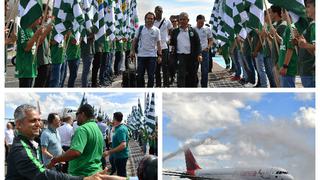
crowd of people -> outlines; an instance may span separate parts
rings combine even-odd
[[[94,32],[90,32],[87,39],[80,38],[78,42],[74,32],[70,31],[64,37],[66,43],[58,43],[53,39],[49,39],[52,28],[53,17],[49,16],[50,8],[47,15],[40,17],[26,29],[18,27],[18,34],[14,33],[8,29],[8,36],[6,43],[17,43],[16,68],[16,76],[19,80],[19,87],[63,87],[68,67],[69,71],[68,87],[74,87],[77,77],[80,60],[82,61],[81,87],[89,87],[110,86],[116,77],[121,75],[122,71],[128,69],[131,62],[137,63],[137,78],[134,84],[138,87],[145,87],[145,70],[148,76],[147,87],[170,87],[176,79],[178,87],[208,87],[208,73],[212,71],[212,49],[217,46],[226,63],[226,70],[231,67],[230,72],[234,74],[231,81],[239,81],[243,84],[250,83],[258,87],[295,87],[295,80],[297,75],[301,76],[302,86],[307,87],[315,87],[315,0],[306,0],[306,10],[309,21],[309,26],[302,34],[297,31],[285,10],[277,6],[273,6],[265,12],[265,25],[259,30],[251,31],[244,40],[239,34],[231,41],[220,47],[219,39],[214,39],[210,25],[205,25],[205,17],[201,14],[196,17],[196,26],[192,27],[189,23],[189,16],[184,11],[177,16],[173,15],[168,19],[162,16],[164,9],[160,6],[156,6],[154,12],[148,12],[145,16],[145,24],[140,26],[132,39],[123,38],[112,41],[105,35],[104,42],[94,41]],[[40,26],[41,20],[46,17],[44,25]],[[91,69],[91,83],[87,80]],[[199,66],[201,66],[201,76],[198,77]],[[125,64],[125,69],[121,69],[121,64]],[[34,52],[36,45],[40,47]],[[268,22],[272,20],[272,27]]]
[[[127,172],[127,161],[130,156],[129,143],[129,139],[134,139],[131,136],[127,127],[123,122],[123,116],[121,112],[114,112],[112,121],[106,124],[101,117],[95,117],[94,108],[88,104],[81,105],[77,111],[75,121],[72,115],[67,115],[61,119],[64,125],[60,126],[61,121],[58,113],[49,113],[47,120],[47,128],[45,128],[38,111],[33,105],[23,104],[16,108],[14,113],[15,125],[14,131],[12,123],[8,123],[5,137],[7,170],[6,175],[6,179],[71,179],[103,179],[108,180],[129,178]],[[146,156],[139,162],[140,169],[137,170],[137,177],[134,178],[141,180],[144,179],[157,179],[157,157],[151,154]],[[107,168],[106,158],[108,158],[111,166]],[[147,175],[144,171],[148,171]]]
[[[300,33],[293,23],[291,16],[286,10],[277,6],[271,6],[271,8],[264,12],[265,24],[260,30],[251,31],[248,35],[246,39],[242,39],[239,34],[236,36],[233,42],[226,43],[222,48],[222,54],[226,62],[226,64],[232,60],[232,69],[235,73],[231,80],[240,81],[243,83],[250,83],[255,85],[255,87],[296,87],[296,75],[300,76],[303,87],[315,87],[315,0],[308,0],[305,2],[306,6],[306,11],[309,22],[307,29]]]

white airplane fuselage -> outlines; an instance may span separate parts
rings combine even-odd
[[[281,168],[272,167],[270,168],[235,168],[213,169],[199,169],[195,171],[195,176],[199,177],[203,177],[212,178],[220,180],[294,180],[293,176],[289,174],[288,173],[285,169]]]

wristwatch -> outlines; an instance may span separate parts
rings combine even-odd
[[[283,64],[282,68],[283,67],[285,69],[289,68],[288,67],[288,65],[287,64]]]

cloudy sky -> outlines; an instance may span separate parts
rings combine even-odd
[[[195,94],[185,93],[165,93],[163,96],[164,119],[163,126],[163,151],[164,157],[174,152],[178,151],[184,146],[190,146],[200,167],[207,168],[219,168],[247,166],[249,167],[256,166],[275,166],[285,168],[297,179],[315,179],[315,103],[314,94],[306,93],[271,93],[267,94],[251,93],[209,93],[199,93]],[[163,162],[164,169],[185,171],[185,162],[183,153],[176,153],[178,154]],[[164,179],[171,179],[167,177]]]
[[[61,93],[6,93],[5,98],[5,118],[13,118],[13,114],[16,107],[24,103],[29,103],[36,106],[39,100],[40,108],[42,113],[41,118],[47,118],[48,113],[53,112],[62,113],[63,108],[71,108],[76,110],[79,106],[83,96],[83,93],[74,93],[65,92]],[[123,112],[125,119],[130,112],[131,114],[132,106],[138,106],[138,100],[139,98],[143,109],[144,109],[144,93],[86,93],[88,103],[95,106],[95,108],[100,108],[105,112],[106,112],[110,118],[114,112],[119,111]],[[159,106],[157,93],[155,95],[156,115],[159,115],[160,109],[157,107]]]
[[[196,23],[196,16],[200,14],[204,15],[208,23],[210,19],[212,9],[214,5],[214,0],[137,0],[138,7],[139,19],[140,24],[144,24],[144,15],[149,11],[155,12],[154,11],[155,6],[159,5],[163,7],[163,16],[167,18],[168,18],[172,15],[177,15],[181,13],[182,12],[186,12],[189,14],[190,24],[195,25]],[[270,5],[267,1],[267,6],[271,6]]]

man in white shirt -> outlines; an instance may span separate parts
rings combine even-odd
[[[208,81],[209,63],[209,51],[211,48],[213,41],[213,36],[211,31],[209,27],[204,26],[205,18],[203,15],[198,15],[196,19],[197,23],[197,24],[195,28],[198,34],[200,39],[202,55],[201,70],[201,87],[208,87]]]
[[[160,30],[154,26],[155,14],[149,11],[145,16],[145,26],[139,28],[135,35],[135,38],[133,39],[131,53],[130,51],[130,55],[133,59],[135,56],[135,47],[138,46],[138,54],[137,52],[138,60],[138,65],[137,69],[138,73],[138,82],[137,80],[138,87],[144,87],[144,78],[145,70],[147,70],[148,78],[148,87],[154,87],[154,77],[157,59],[157,57],[160,62],[162,54],[160,40],[161,40],[160,35]]]
[[[156,87],[161,87],[161,70],[162,68],[163,78],[163,87],[169,87],[169,50],[168,45],[169,39],[169,35],[171,32],[173,27],[171,21],[166,19],[162,17],[163,10],[161,6],[157,6],[156,8],[155,6],[155,19],[154,26],[158,27],[160,31],[161,39],[162,58],[161,62],[157,64],[156,69]]]
[[[72,126],[73,120],[72,116],[69,115],[64,118],[64,125],[60,127],[57,129],[59,134],[61,138],[61,144],[64,151],[67,151],[69,149],[71,141],[72,136],[74,132],[73,133],[73,128]]]
[[[72,137],[74,132],[73,129],[72,125],[73,123],[73,119],[71,115],[66,115],[68,116],[64,117],[64,124],[57,129],[57,130],[59,134],[61,139],[61,143],[63,151],[65,152],[70,148],[71,140]],[[66,162],[66,164],[62,166],[62,172],[67,172],[68,168],[68,162]]]
[[[189,26],[188,21],[189,23],[189,17],[187,13],[183,12],[179,16],[179,21],[180,27],[173,30],[172,35],[171,44],[173,47],[178,60],[178,87],[197,87],[198,82],[197,71],[199,64],[202,60],[201,49],[200,41],[198,33],[193,28]]]
[[[6,158],[9,153],[11,148],[11,147],[13,143],[14,135],[13,125],[9,122],[8,124],[7,122],[7,128],[5,132],[5,137],[6,153]]]

